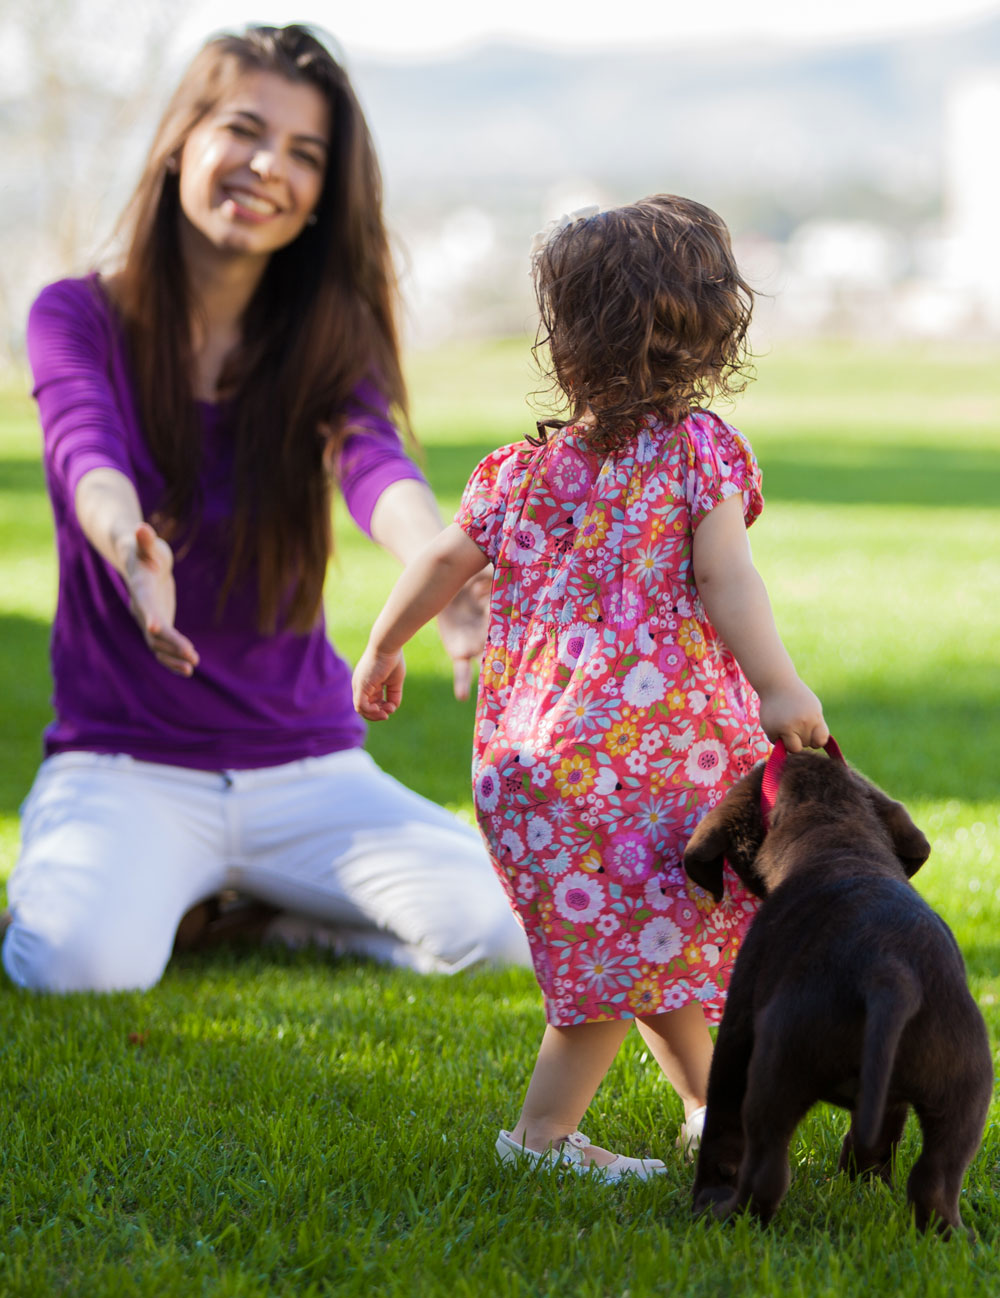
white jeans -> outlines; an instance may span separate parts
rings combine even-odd
[[[20,986],[58,991],[149,988],[162,976],[180,918],[191,905],[231,887],[287,910],[352,932],[359,941],[343,945],[421,970],[453,972],[479,961],[529,964],[527,945],[475,831],[385,774],[365,752],[353,750],[254,771],[203,772],[137,761],[127,756],[67,752],[45,760],[22,809],[22,852],[7,888],[12,920],[3,945],[3,963],[12,980]]]

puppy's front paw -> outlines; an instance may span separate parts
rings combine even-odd
[[[734,1212],[736,1195],[732,1186],[722,1185],[701,1187],[695,1194],[693,1209],[695,1215],[701,1215],[710,1212],[717,1220],[724,1220]]]

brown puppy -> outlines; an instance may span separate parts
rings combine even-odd
[[[694,1187],[694,1211],[712,1210],[720,1219],[747,1207],[769,1221],[789,1186],[788,1146],[795,1127],[814,1103],[822,1100],[852,1110],[852,1123],[843,1147],[840,1168],[889,1178],[890,1166],[911,1103],[921,1124],[924,1145],[908,1179],[907,1194],[921,1231],[932,1223],[945,1234],[962,1226],[958,1204],[962,1178],[980,1143],[993,1085],[992,1059],[984,1021],[966,986],[963,960],[950,930],[907,882],[929,855],[929,845],[906,811],[842,762],[807,753],[788,756],[766,834],[761,811],[762,763],[749,773],[699,824],[684,855],[687,872],[698,885],[721,898],[723,859],[764,902],[738,955],[711,1068],[706,1122]]]

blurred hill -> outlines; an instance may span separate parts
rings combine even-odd
[[[948,97],[977,70],[1000,69],[1000,16],[919,36],[838,46],[736,45],[721,34],[717,46],[583,53],[489,44],[452,57],[409,63],[356,59],[347,60],[382,157],[390,223],[397,237],[414,338],[452,331],[460,318],[462,333],[521,330],[531,319],[525,252],[532,232],[551,216],[586,202],[619,203],[659,189],[689,194],[718,208],[736,235],[776,261],[775,249],[804,246],[800,231],[818,221],[863,224],[867,260],[878,262],[881,279],[908,275],[948,216],[945,186]],[[128,9],[135,53],[123,57],[113,0],[91,0],[110,21],[73,28],[74,0],[39,0],[21,10],[7,4],[0,29],[0,136],[10,160],[0,220],[6,255],[0,265],[0,311],[10,354],[18,351],[26,306],[42,281],[87,268],[99,254],[136,178],[155,121],[178,72],[169,59],[167,34],[191,0],[163,0],[146,22],[146,0]],[[824,235],[823,249],[853,247],[850,237]]]
[[[919,220],[937,208],[940,196],[943,104],[947,89],[976,66],[1000,65],[1000,16],[988,21],[920,37],[836,48],[754,46],[595,54],[546,52],[510,46],[483,47],[460,57],[410,65],[357,62],[353,72],[378,140],[392,202],[400,207],[433,208],[488,194],[491,202],[538,201],[539,191],[580,179],[597,181],[615,197],[630,198],[651,190],[690,190],[736,204],[734,223],[780,239],[821,201],[827,214]]]

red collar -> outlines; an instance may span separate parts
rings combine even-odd
[[[761,811],[765,832],[769,826],[770,815],[776,800],[782,772],[788,754],[784,743],[779,739],[773,748],[765,766],[761,791]],[[846,763],[841,750],[835,739],[831,735],[825,745],[825,749],[831,759]]]

